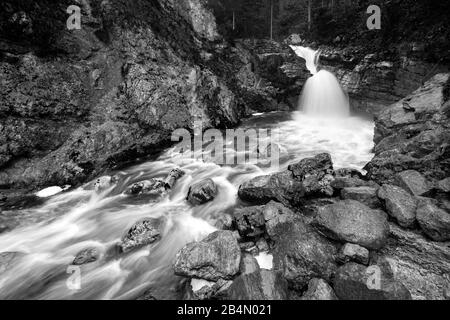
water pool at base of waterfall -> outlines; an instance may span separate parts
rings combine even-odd
[[[234,208],[242,205],[238,200],[237,191],[240,184],[254,177],[271,173],[269,169],[252,164],[244,164],[233,166],[222,166],[174,154],[174,149],[170,148],[155,161],[148,161],[111,174],[117,174],[121,177],[118,184],[98,194],[89,187],[92,183],[51,197],[41,206],[10,213],[21,215],[23,224],[16,229],[0,235],[0,252],[19,252],[23,255],[12,268],[0,274],[0,299],[136,299],[149,289],[160,299],[180,299],[180,278],[176,277],[171,266],[178,251],[189,242],[199,240],[215,230],[215,223],[223,213],[232,213]],[[349,167],[361,170],[372,157],[374,123],[369,119],[354,117],[333,119],[309,116],[300,112],[288,113],[272,113],[255,116],[242,122],[241,128],[270,128],[278,133],[281,152],[280,171],[290,164],[322,152],[330,152],[336,168]],[[134,223],[144,218],[163,216],[167,219],[161,241],[126,254],[118,254],[115,250],[116,244]],[[158,200],[128,196],[123,193],[132,183],[152,178],[165,176],[174,168],[182,168],[186,173],[169,193]],[[218,187],[218,195],[212,202],[196,207],[191,206],[185,199],[190,185],[206,178],[212,178]],[[100,252],[100,260],[80,267],[80,288],[69,288],[68,283],[73,275],[68,269],[77,253],[88,247],[96,247]]]

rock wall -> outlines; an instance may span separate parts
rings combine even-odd
[[[322,67],[335,73],[343,86],[350,96],[352,107],[356,110],[364,111],[370,114],[376,114],[392,104],[403,98],[417,89],[437,73],[450,71],[448,66],[437,63],[432,63],[421,60],[413,55],[393,53],[378,53],[362,55],[360,48],[350,48],[339,50],[328,47],[321,47],[321,60]]]
[[[256,79],[251,67],[252,55],[242,46],[236,48],[223,41],[217,31],[214,16],[205,8],[203,0],[166,1],[160,0],[136,0],[131,3],[123,0],[85,0],[77,2],[81,9],[81,30],[67,30],[66,26],[68,1],[53,2],[5,1],[0,4],[0,188],[29,189],[49,185],[77,184],[99,174],[104,170],[144,156],[153,155],[169,144],[172,130],[179,128],[192,129],[193,121],[201,121],[204,127],[228,127],[236,125],[247,112],[245,98],[266,100],[259,92],[253,93]]]

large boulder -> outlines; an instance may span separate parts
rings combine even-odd
[[[399,187],[390,185],[384,185],[379,189],[378,194],[379,198],[383,200],[386,209],[390,216],[396,220],[399,225],[405,228],[413,228],[416,220],[417,200],[410,194],[403,189]]]
[[[284,278],[288,281],[291,288],[298,290],[304,289],[312,278],[321,278],[329,281],[337,268],[336,261],[337,249],[335,245],[320,235],[311,227],[297,218],[295,221],[281,224],[276,227],[276,236],[273,237],[274,245],[272,249],[272,253],[274,258],[274,270],[282,270]]]
[[[199,182],[191,186],[190,186],[187,197],[187,199],[193,206],[201,205],[213,200],[216,196],[218,191],[217,186],[212,179],[206,179]]]
[[[314,278],[309,282],[308,286],[308,290],[305,292],[301,298],[303,300],[323,300],[321,301],[330,300],[338,300],[337,296],[335,295],[334,291],[328,283],[322,279]]]
[[[334,179],[333,174],[333,166],[330,154],[324,153],[311,158],[306,158],[295,164],[289,166],[288,168],[293,174],[294,178],[302,182],[306,195],[309,196],[319,195],[332,196],[335,190],[331,187],[331,183]]]
[[[450,214],[433,204],[432,201],[422,200],[419,203],[417,210],[417,219],[421,228],[427,236],[436,241],[445,241],[450,240]]]
[[[369,249],[380,249],[385,245],[389,232],[389,227],[386,214],[380,211],[371,209],[363,204],[353,200],[347,200],[319,208],[314,224],[319,231],[328,237],[337,241],[348,242],[360,245]]]
[[[174,265],[175,274],[180,276],[191,277],[212,281],[217,281],[220,279],[232,279],[239,271],[241,256],[241,252],[238,243],[236,239],[231,231],[218,231],[211,234],[203,240],[199,242],[189,243],[177,253]]]
[[[416,196],[423,196],[427,194],[432,188],[431,184],[427,180],[420,172],[413,170],[409,170],[398,173],[396,177],[397,181],[397,185],[406,190],[412,194]]]
[[[364,204],[373,209],[376,209],[381,207],[380,201],[377,195],[377,189],[372,187],[355,187],[351,188],[346,188],[342,189],[341,194],[341,198],[345,200],[349,199],[350,200],[355,200],[360,202]]]
[[[342,300],[411,300],[411,295],[407,288],[401,283],[394,280],[389,272],[386,273],[382,267],[375,265],[368,267],[354,263],[348,263],[337,270],[334,282],[334,287],[336,295]]]
[[[122,252],[126,253],[139,248],[153,243],[160,240],[162,236],[166,222],[164,218],[146,218],[134,224],[127,232],[122,238],[118,246],[121,251]]]
[[[295,179],[291,171],[285,171],[283,172],[271,175],[257,177],[243,184],[239,187],[238,194],[239,198],[247,202],[258,204],[265,204],[271,201],[277,201],[287,205],[290,204],[295,205],[299,203],[304,194],[303,184]]]
[[[264,270],[260,270],[252,273],[242,274],[234,280],[228,291],[227,299],[234,300],[288,300],[288,285],[286,281],[279,272]]]

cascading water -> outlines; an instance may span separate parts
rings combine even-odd
[[[305,59],[307,68],[313,75],[307,81],[305,85],[299,101],[299,109],[308,115],[322,117],[348,117],[350,114],[350,106],[348,98],[334,74],[326,70],[317,71],[318,67],[318,61],[320,57],[320,52],[304,47],[292,46],[296,54]]]

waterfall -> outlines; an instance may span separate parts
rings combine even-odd
[[[297,55],[305,59],[307,68],[313,76],[308,79],[304,87],[299,100],[299,109],[308,115],[312,116],[329,117],[348,117],[350,114],[350,106],[348,97],[344,91],[335,75],[329,71],[323,70],[318,71],[318,61],[321,53],[308,48],[297,46],[291,46]]]

